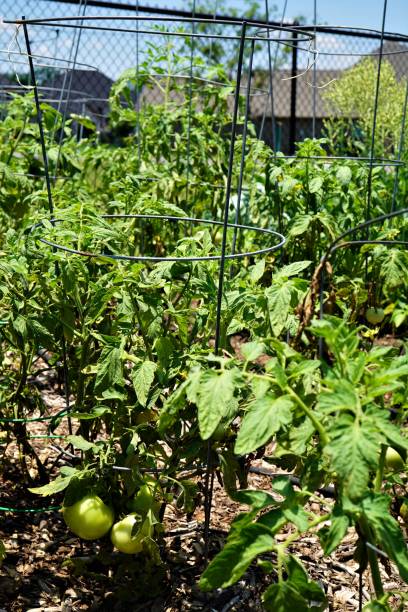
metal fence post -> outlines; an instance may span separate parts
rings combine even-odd
[[[296,32],[293,33],[292,53],[291,82],[290,105],[289,132],[289,145],[288,149],[289,155],[293,155],[295,151],[296,133],[297,122],[296,111],[297,84],[298,52],[297,40],[298,36]],[[300,25],[295,20],[293,26]]]

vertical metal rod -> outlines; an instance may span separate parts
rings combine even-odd
[[[210,40],[209,55],[209,59],[213,59],[213,39],[211,36]],[[213,18],[215,21],[216,17],[218,10],[218,0],[215,0]]]
[[[324,312],[323,311],[324,286],[325,280],[325,271],[324,266],[321,270],[320,276],[319,299],[319,319],[322,320]],[[319,336],[318,343],[318,351],[319,359],[322,359],[323,355],[323,349],[324,345],[323,338]]]
[[[275,147],[277,143],[276,125],[276,121],[274,109],[273,86],[273,75],[275,71],[277,64],[277,59],[279,47],[279,42],[277,42],[272,66],[269,66],[269,85],[268,100],[271,99],[271,106],[272,120],[274,124],[274,131]],[[266,118],[267,112],[267,105],[265,105],[264,111],[262,117],[260,129],[258,137],[260,139],[262,139]],[[288,0],[285,1],[280,21],[280,27],[282,28],[284,22]],[[278,40],[280,39],[282,34],[282,30],[279,30],[278,35]],[[270,41],[267,42],[270,44]],[[269,32],[268,35],[269,38]]]
[[[137,145],[138,167],[138,172],[140,171],[141,159],[141,141],[140,118],[140,101],[139,80],[139,21],[140,20],[136,19],[136,133]],[[139,2],[140,1],[136,0],[136,15],[138,18],[139,12]]]
[[[34,93],[35,102],[38,126],[39,126],[40,141],[43,160],[48,202],[48,206],[50,214],[53,215],[54,209],[49,172],[48,158],[45,143],[45,139],[43,126],[42,113],[39,99],[37,83],[33,61],[31,53],[31,49],[27,26],[25,22],[25,16],[22,16],[24,36],[25,40],[29,64],[30,73],[30,77]]]
[[[375,147],[375,134],[377,125],[377,121],[379,97],[383,52],[385,25],[387,6],[387,0],[384,0],[382,22],[380,45],[379,54],[377,75],[375,91],[373,123],[371,136],[370,159],[367,183],[367,202],[365,220],[370,220],[372,197],[372,179],[374,163]],[[367,226],[366,232],[366,236],[368,239],[369,230]]]
[[[39,100],[37,84],[34,66],[32,59],[30,43],[27,26],[25,22],[25,16],[22,16],[24,34],[29,64],[31,81],[33,86],[37,117],[40,135],[40,140],[44,166],[44,172],[46,181],[49,211],[52,217],[54,212],[49,171],[47,151],[46,151],[41,108]],[[69,402],[70,391],[69,384],[67,358],[67,353],[65,339],[63,336],[62,341],[62,348],[64,379],[64,386],[66,406],[68,410],[70,409]],[[69,433],[72,434],[72,422],[68,415],[68,423]],[[58,263],[55,264],[56,274],[59,275],[59,268]]]
[[[228,218],[232,181],[233,166],[239,103],[242,72],[247,22],[243,20],[241,32],[237,71],[237,75],[233,114],[229,155],[228,171],[223,222],[223,231],[219,272],[217,302],[215,340],[215,353],[218,354],[220,345],[221,327],[221,311],[224,279]],[[209,542],[209,532],[211,515],[212,495],[213,483],[214,479],[211,458],[211,439],[209,439],[207,445],[207,452],[205,480],[204,484],[205,492],[205,497],[204,545],[204,559],[208,560]]]
[[[271,50],[271,43],[269,39],[269,28],[267,29],[268,43],[268,64],[269,86],[269,92],[271,111],[271,145],[274,152],[276,155],[276,123],[274,109],[274,100],[273,77],[272,57]],[[268,0],[265,0],[265,14],[267,23],[269,23],[269,4]]]
[[[314,0],[314,14],[313,19],[314,29],[313,52],[314,50],[313,61],[314,59],[313,68],[313,78],[312,101],[312,138],[314,139],[316,136],[316,112],[317,90],[316,86],[317,82],[317,74],[316,51],[316,36],[317,14],[317,0]]]
[[[61,110],[63,103],[65,90],[68,77],[69,64],[68,64],[64,71],[64,75],[61,89],[57,107],[57,114],[55,117],[53,128],[50,134],[49,142],[53,141],[56,129],[57,128],[58,114],[62,114],[64,122],[67,114],[68,105],[68,101],[66,99],[63,113]],[[68,62],[70,62],[73,55],[76,43],[80,30],[75,29],[73,34],[73,38],[68,57]],[[79,12],[81,9],[83,0],[79,0]],[[56,59],[58,54],[55,54]],[[56,172],[53,173],[56,175]]]
[[[241,204],[243,179],[245,164],[247,135],[248,131],[248,125],[250,106],[250,97],[252,77],[252,72],[253,60],[255,45],[255,40],[251,40],[251,49],[248,70],[248,79],[246,97],[245,112],[242,141],[242,146],[240,168],[237,197],[237,201],[234,224],[237,225],[239,221]],[[238,231],[236,227],[234,229],[232,247],[232,254],[235,254],[235,251]]]
[[[219,350],[221,331],[221,313],[225,263],[226,247],[228,223],[228,217],[230,202],[234,156],[234,150],[236,139],[237,124],[240,92],[245,41],[247,22],[243,21],[242,26],[238,61],[236,89],[235,93],[231,137],[229,157],[227,183],[223,222],[223,230],[219,271],[217,301],[216,323],[215,338],[215,353],[217,354]]]
[[[78,32],[76,43],[75,51],[69,78],[67,93],[65,102],[65,106],[62,123],[60,132],[57,157],[55,163],[55,167],[54,171],[55,177],[55,182],[57,179],[58,167],[60,161],[62,146],[64,135],[64,127],[66,122],[68,111],[68,107],[70,102],[71,96],[73,77],[77,61],[79,49],[80,42],[83,30],[80,28]],[[84,0],[82,15],[83,17],[85,15],[87,6],[87,0]],[[80,23],[81,27],[83,24],[83,19]],[[61,94],[63,95],[64,88]]]
[[[293,34],[292,60],[291,77],[292,77],[291,82],[290,111],[289,138],[289,155],[293,155],[295,151],[296,133],[296,108],[297,86],[297,79],[298,49],[297,40],[298,36],[296,31]],[[295,21],[293,25],[295,27],[299,23]]]
[[[186,183],[186,205],[188,205],[189,195],[190,169],[191,138],[191,123],[192,107],[193,85],[193,69],[195,45],[195,21],[193,20],[192,23],[192,32],[193,36],[191,40],[190,65],[190,74],[188,96],[188,114],[187,137],[187,160]],[[195,0],[193,0],[192,9],[192,13],[193,19],[195,16],[196,4]]]
[[[402,155],[404,148],[405,135],[406,119],[408,103],[408,74],[407,79],[405,95],[401,126],[401,131],[398,152],[397,158],[400,162]],[[395,169],[394,181],[392,201],[391,212],[395,211],[395,205],[398,188],[399,170],[400,168],[398,164]]]
[[[274,108],[273,85],[273,75],[275,71],[277,63],[277,58],[279,46],[279,42],[277,42],[274,56],[273,65],[269,64],[269,87],[267,103],[265,104],[263,112],[259,131],[257,139],[262,140],[264,131],[267,114],[268,105],[269,99],[271,103],[271,126],[273,123],[273,130],[272,147],[273,145],[273,137],[275,147],[273,152],[276,158],[277,146],[277,138],[276,121]],[[282,28],[284,22],[288,0],[285,0],[280,22],[280,27]],[[253,180],[255,173],[255,163],[251,176],[251,180]],[[278,40],[281,38],[282,30],[279,30],[278,35]],[[278,216],[281,221],[281,208],[279,208]],[[266,3],[266,11],[269,11],[269,5]],[[278,230],[281,234],[281,224],[280,222]],[[268,45],[270,45],[270,41],[268,41]],[[268,32],[268,39],[269,37],[269,30]]]

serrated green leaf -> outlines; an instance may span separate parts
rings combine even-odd
[[[226,588],[236,582],[242,575],[250,564],[258,555],[272,550],[274,546],[274,538],[269,529],[263,525],[257,524],[252,524],[242,528],[239,534],[239,538],[235,535],[234,539],[226,544],[222,551],[214,558],[203,574],[200,580],[200,588],[205,591],[209,591],[218,588]]]
[[[158,365],[152,361],[146,360],[132,369],[132,374],[131,376],[138,401],[142,406],[146,406],[149,393],[154,380],[155,373]]]
[[[310,181],[309,186],[309,192],[313,194],[314,193],[319,194],[322,192],[322,188],[323,184],[324,181],[322,177],[315,177]]]
[[[39,487],[29,488],[28,489],[30,492],[44,497],[48,496],[53,495],[66,489],[70,483],[75,474],[65,477],[60,476],[51,482],[45,485]]]
[[[375,470],[378,463],[378,453],[381,441],[381,437],[371,419],[364,419],[360,420],[348,414],[343,414],[333,421],[329,433],[330,441],[324,450],[330,459],[333,471],[336,471],[345,495],[349,496],[351,500],[361,499],[366,493],[369,480],[370,471]]]
[[[123,352],[120,348],[107,346],[103,349],[98,364],[98,369],[95,381],[95,392],[99,395],[107,397],[106,392],[111,393],[115,393],[124,387],[124,383],[122,357]]]
[[[281,581],[268,587],[263,596],[265,608],[268,612],[287,612],[294,609],[298,612],[308,612],[312,609],[321,612],[326,608],[326,600],[324,592],[317,583],[309,579],[306,572],[300,562],[294,556],[290,555],[285,559],[285,563],[288,576],[285,581]]]
[[[220,372],[215,370],[207,370],[202,374],[197,395],[198,417],[199,422],[200,434],[203,440],[210,438],[221,420],[229,410],[229,404],[234,395],[236,374],[235,370],[224,370]]]
[[[300,214],[296,215],[292,224],[289,230],[289,237],[294,237],[305,234],[313,221],[313,217],[308,214]]]
[[[86,452],[92,449],[94,452],[98,452],[99,448],[97,445],[86,440],[80,435],[68,435],[66,438],[67,443],[72,445],[76,449]]]
[[[362,507],[366,518],[370,526],[374,533],[377,545],[381,547],[396,564],[398,568],[401,578],[408,583],[408,551],[403,534],[397,521],[389,514],[389,508],[391,499],[388,495],[370,493],[362,502]]]
[[[330,385],[330,388],[327,388],[322,391],[319,396],[319,409],[323,412],[329,414],[334,412],[336,413],[343,410],[347,410],[351,412],[355,412],[359,403],[359,398],[356,387],[347,380],[343,379],[337,380],[324,380],[326,385]]]
[[[347,166],[342,166],[337,170],[336,175],[336,177],[339,182],[343,185],[348,185],[350,182],[352,178],[352,173],[351,169]]]
[[[301,272],[311,265],[311,261],[305,261],[300,261],[294,262],[283,267],[276,271],[274,276],[274,280],[276,281],[296,276]]]
[[[252,282],[252,283],[256,283],[260,280],[264,273],[265,269],[265,260],[263,259],[259,261],[251,268],[250,273],[250,278]]]
[[[339,506],[335,505],[330,518],[330,526],[325,526],[318,531],[318,535],[324,552],[327,556],[336,549],[346,535],[350,522],[348,516],[344,514],[342,510]]]
[[[265,347],[263,343],[257,342],[250,342],[241,344],[241,351],[246,361],[254,361],[260,357],[261,355],[265,353]]]
[[[283,427],[291,423],[292,417],[292,402],[289,398],[284,396],[277,398],[269,394],[255,401],[243,419],[236,441],[234,451],[237,454],[246,454],[255,450],[264,444],[276,433]]]
[[[289,286],[285,284],[282,285],[274,284],[267,290],[266,295],[268,302],[268,306],[270,322],[273,332],[277,337],[281,334],[285,326],[290,309],[292,294]]]

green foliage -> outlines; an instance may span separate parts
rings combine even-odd
[[[325,119],[324,125],[328,138],[336,152],[348,154],[352,153],[370,155],[372,129],[374,116],[374,100],[378,69],[378,60],[371,58],[365,58],[346,71],[338,80],[324,91],[323,96],[331,119]],[[378,157],[396,156],[400,142],[402,121],[406,84],[404,80],[398,81],[392,64],[385,59],[381,66],[381,76],[377,109],[377,125],[375,135],[375,148],[374,155]]]
[[[326,596],[289,549],[304,534],[317,532],[324,555],[333,553],[352,528],[357,534],[356,558],[377,577],[376,548],[394,561],[403,580],[408,581],[407,553],[395,510],[401,504],[395,486],[406,487],[405,471],[387,473],[385,447],[392,446],[406,460],[408,449],[406,433],[408,364],[404,341],[408,322],[407,259],[405,250],[375,245],[338,250],[327,267],[321,315],[310,296],[320,289],[314,270],[340,233],[365,220],[368,168],[350,161],[327,161],[327,139],[299,143],[295,160],[272,154],[249,124],[240,221],[280,230],[289,238],[281,253],[226,264],[221,310],[220,353],[214,356],[218,262],[129,262],[112,259],[112,255],[195,256],[220,254],[221,230],[216,226],[148,219],[102,217],[111,214],[140,214],[221,219],[225,203],[233,81],[226,67],[210,61],[204,44],[197,59],[197,76],[191,83],[179,78],[187,57],[170,43],[162,48],[149,48],[145,62],[123,74],[111,89],[110,126],[130,130],[118,146],[102,143],[90,118],[74,116],[66,125],[59,157],[55,133],[62,118],[52,107],[42,106],[51,170],[61,177],[52,188],[58,221],[51,223],[47,216],[47,199],[32,95],[14,97],[0,126],[0,216],[6,230],[0,237],[0,414],[7,443],[14,438],[20,446],[23,472],[32,493],[73,504],[87,493],[101,495],[120,517],[135,511],[149,531],[144,548],[152,563],[159,563],[163,512],[168,503],[190,516],[200,502],[203,487],[196,476],[208,457],[232,500],[250,506],[233,523],[224,548],[211,562],[199,582],[204,590],[224,588],[237,582],[256,558],[271,578],[264,597],[265,610],[324,609]],[[43,369],[63,378],[66,356],[73,432],[65,440],[77,457],[75,467],[65,466],[50,482],[31,442],[25,419],[34,414],[49,420],[48,433],[56,432],[65,412],[52,415],[36,382]],[[272,492],[247,489],[247,468],[255,454],[296,477],[273,478]],[[373,169],[372,215],[389,210],[394,178],[382,168]],[[370,229],[372,238],[405,240],[407,235],[406,221],[399,219]],[[383,78],[398,91],[380,103],[383,124],[401,94],[385,62]],[[240,231],[236,242],[243,251],[269,245],[268,238]],[[377,139],[387,153],[395,146],[396,128],[391,121]],[[378,305],[386,315],[379,326],[365,326],[364,312]],[[310,510],[320,488],[329,487],[333,497],[325,500],[325,513]],[[243,136],[237,136],[232,187],[237,188]],[[48,247],[41,238],[88,253],[82,257]],[[86,126],[89,136],[77,142],[70,121]],[[388,609],[376,583],[377,598],[370,609]],[[27,463],[29,456],[38,468],[38,478],[32,479]],[[238,193],[232,193],[229,218],[234,219]],[[300,327],[307,307],[313,324]],[[217,81],[217,88],[199,81],[202,76]],[[161,95],[157,104],[149,102],[152,91]],[[228,249],[235,235],[227,230]]]

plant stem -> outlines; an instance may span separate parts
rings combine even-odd
[[[368,546],[366,546],[367,555],[369,563],[374,587],[377,599],[384,595],[384,591],[381,578],[377,556],[375,550]],[[371,530],[369,525],[365,517],[361,517],[358,523],[360,531],[362,535],[364,540],[369,543],[374,544],[371,540],[372,540]]]
[[[286,389],[289,394],[296,402],[305,414],[312,422],[315,428],[319,433],[322,445],[325,446],[329,443],[329,438],[327,433],[323,426],[313,413],[313,412],[303,401],[296,393],[291,387],[287,386]]]
[[[374,485],[374,489],[376,493],[379,493],[381,490],[383,478],[384,464],[386,451],[386,447],[387,446],[383,445],[381,447],[381,451],[378,469],[377,470]]]

